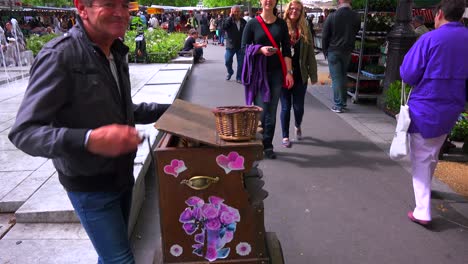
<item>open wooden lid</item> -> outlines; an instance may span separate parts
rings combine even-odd
[[[261,144],[260,140],[254,140],[246,142],[228,142],[220,139],[216,131],[215,117],[210,108],[205,107],[187,102],[187,101],[176,99],[173,103],[154,125],[156,129],[163,131],[182,137],[188,138],[212,146],[249,146]]]

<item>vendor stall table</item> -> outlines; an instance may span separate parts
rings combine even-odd
[[[262,189],[264,182],[260,179],[261,175],[255,165],[262,157],[262,143],[258,140],[243,142],[229,142],[221,140],[216,132],[214,114],[207,108],[177,99],[155,125],[158,130],[166,132],[162,137],[154,153],[157,166],[157,177],[159,184],[160,220],[162,243],[161,254],[155,254],[163,257],[162,263],[275,263],[284,263],[280,245],[274,233],[265,234],[263,201],[268,193]]]

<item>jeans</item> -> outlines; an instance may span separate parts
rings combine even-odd
[[[194,48],[194,60],[195,62],[199,60],[203,55],[203,48]]]
[[[271,72],[267,73],[267,76],[270,89],[270,102],[263,102],[262,96],[261,94],[257,94],[254,101],[255,105],[262,107],[263,111],[261,117],[262,124],[263,130],[263,144],[264,150],[273,150],[273,145],[272,143],[274,135],[276,123],[277,108],[281,92],[283,79],[282,69],[278,69]]]
[[[219,38],[219,39],[218,43],[220,44],[224,44],[224,31],[222,30],[217,30],[217,34]]]
[[[240,49],[226,49],[225,56],[225,64],[227,71],[229,75],[233,75],[234,72],[232,67],[234,54],[235,56],[236,54],[237,62],[236,80],[241,80],[243,62],[244,58],[244,55],[242,49],[238,48]]]
[[[281,98],[280,96],[281,104],[281,114],[280,114],[283,138],[289,138],[289,134],[290,118],[291,106],[294,109],[295,125],[296,128],[300,128],[302,121],[304,113],[304,104],[305,96],[307,88],[307,83],[295,82],[293,87],[290,89],[281,89]]]
[[[331,76],[332,82],[333,96],[334,102],[334,106],[340,109],[347,106],[347,70],[351,57],[350,52],[330,51],[328,53],[328,57],[329,71]]]
[[[131,264],[135,263],[128,236],[128,224],[131,206],[132,196],[132,189],[122,192],[67,192],[69,198],[82,225],[86,231],[98,255],[98,264],[114,263],[123,264]]]

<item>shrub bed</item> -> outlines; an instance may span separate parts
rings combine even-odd
[[[178,53],[183,47],[186,35],[182,33],[173,33],[169,34],[165,31],[161,29],[156,29],[152,30],[145,30],[144,33],[146,44],[146,50],[148,55],[147,62],[150,63],[166,63],[177,56]],[[135,61],[135,51],[136,45],[135,38],[137,35],[137,30],[131,30],[127,32],[124,43],[130,48],[129,55],[129,62]]]
[[[146,47],[148,55],[147,63],[166,63],[177,56],[177,54],[183,47],[186,35],[182,33],[173,33],[169,34],[165,31],[161,29],[156,29],[154,30],[145,30],[144,34],[146,42]],[[32,51],[34,56],[36,56],[45,44],[57,36],[56,34],[48,34],[43,36],[33,35],[26,39],[27,49]],[[124,43],[129,47],[129,62],[133,62],[135,59],[135,46],[136,48],[135,38],[137,35],[137,30],[129,30],[126,35]]]

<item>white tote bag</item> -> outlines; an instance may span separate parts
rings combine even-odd
[[[401,96],[401,100],[400,111],[398,115],[396,115],[397,123],[393,140],[392,141],[389,154],[392,160],[398,160],[404,158],[409,152],[409,145],[408,134],[407,132],[410,125],[411,121],[409,113],[409,108],[407,104],[409,97],[409,95],[407,99],[406,97],[405,85],[402,81]]]

